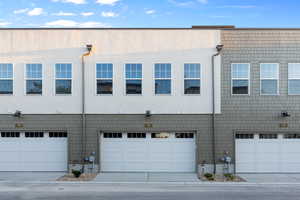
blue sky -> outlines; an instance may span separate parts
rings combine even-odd
[[[190,27],[193,25],[234,25],[238,27],[300,27],[300,0],[193,0],[0,0],[0,27]]]

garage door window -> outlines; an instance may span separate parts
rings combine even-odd
[[[194,138],[194,134],[192,133],[176,133],[175,136],[175,138]]]
[[[146,138],[146,133],[127,133],[127,137],[130,138]]]
[[[1,137],[20,137],[20,133],[18,132],[1,132]]]
[[[52,138],[56,138],[67,137],[67,132],[49,132],[49,137]]]
[[[152,133],[151,136],[151,138],[169,138],[170,137],[170,133]]]
[[[122,133],[104,133],[103,136],[105,138],[122,138]]]
[[[29,138],[38,137],[44,137],[44,133],[42,132],[25,132],[25,137],[31,137]]]
[[[277,139],[278,137],[278,135],[276,134],[259,134],[259,139]]]
[[[284,139],[300,139],[300,134],[284,134]]]
[[[236,139],[253,139],[254,138],[254,134],[236,134]]]

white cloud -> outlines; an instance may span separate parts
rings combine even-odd
[[[43,14],[43,8],[35,8],[27,12],[27,15],[32,16],[38,16],[42,14]]]
[[[74,13],[70,13],[61,11],[57,13],[53,13],[52,15],[59,16],[73,16],[77,15]]]
[[[82,16],[86,16],[85,17],[94,15],[94,13],[92,12],[84,12],[80,13]]]
[[[0,27],[2,27],[7,26],[11,24],[10,22],[0,21]]]
[[[25,9],[14,10],[13,13],[16,14],[20,14],[25,13],[30,9],[27,8],[23,8]]]
[[[98,0],[95,2],[103,5],[112,5],[112,6],[116,4],[116,3],[120,1],[121,0]]]
[[[196,3],[207,4],[208,2],[208,0],[183,0],[185,1],[179,0],[168,0],[168,2],[174,4],[176,6],[182,7],[191,6],[195,4]]]
[[[86,0],[51,0],[54,2],[61,2],[66,3],[81,4],[85,4],[86,2]]]
[[[146,12],[145,13],[149,15],[154,14],[157,12],[154,10],[146,10]]]
[[[208,0],[197,0],[199,3],[206,4],[208,3]]]
[[[111,18],[119,16],[119,14],[114,12],[103,12],[100,14],[104,17],[113,17]]]
[[[256,6],[254,5],[224,5],[226,6],[221,6],[218,8],[237,8],[240,9],[238,8],[243,9],[252,8],[256,8]]]
[[[80,23],[72,20],[55,20],[57,21],[53,21],[45,23],[43,27],[80,27],[84,28],[101,27],[110,27],[108,26],[110,25],[99,22],[94,22],[92,21],[88,22],[84,22]]]

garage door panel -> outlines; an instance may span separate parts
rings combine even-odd
[[[300,172],[300,139],[285,139],[279,136],[278,139],[257,139],[259,138],[249,140],[243,139],[236,139],[236,171],[239,173],[245,173],[249,172],[256,173],[291,173]]]

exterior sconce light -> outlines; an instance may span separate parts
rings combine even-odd
[[[282,111],[281,113],[281,117],[285,117],[284,118],[292,116],[286,111]]]
[[[87,44],[86,47],[89,52],[93,51],[92,50],[93,45],[89,44]]]
[[[146,110],[145,115],[146,118],[150,118],[152,115],[150,110]]]
[[[13,115],[13,116],[17,118],[21,118],[22,114],[22,112],[18,110],[17,109]]]

